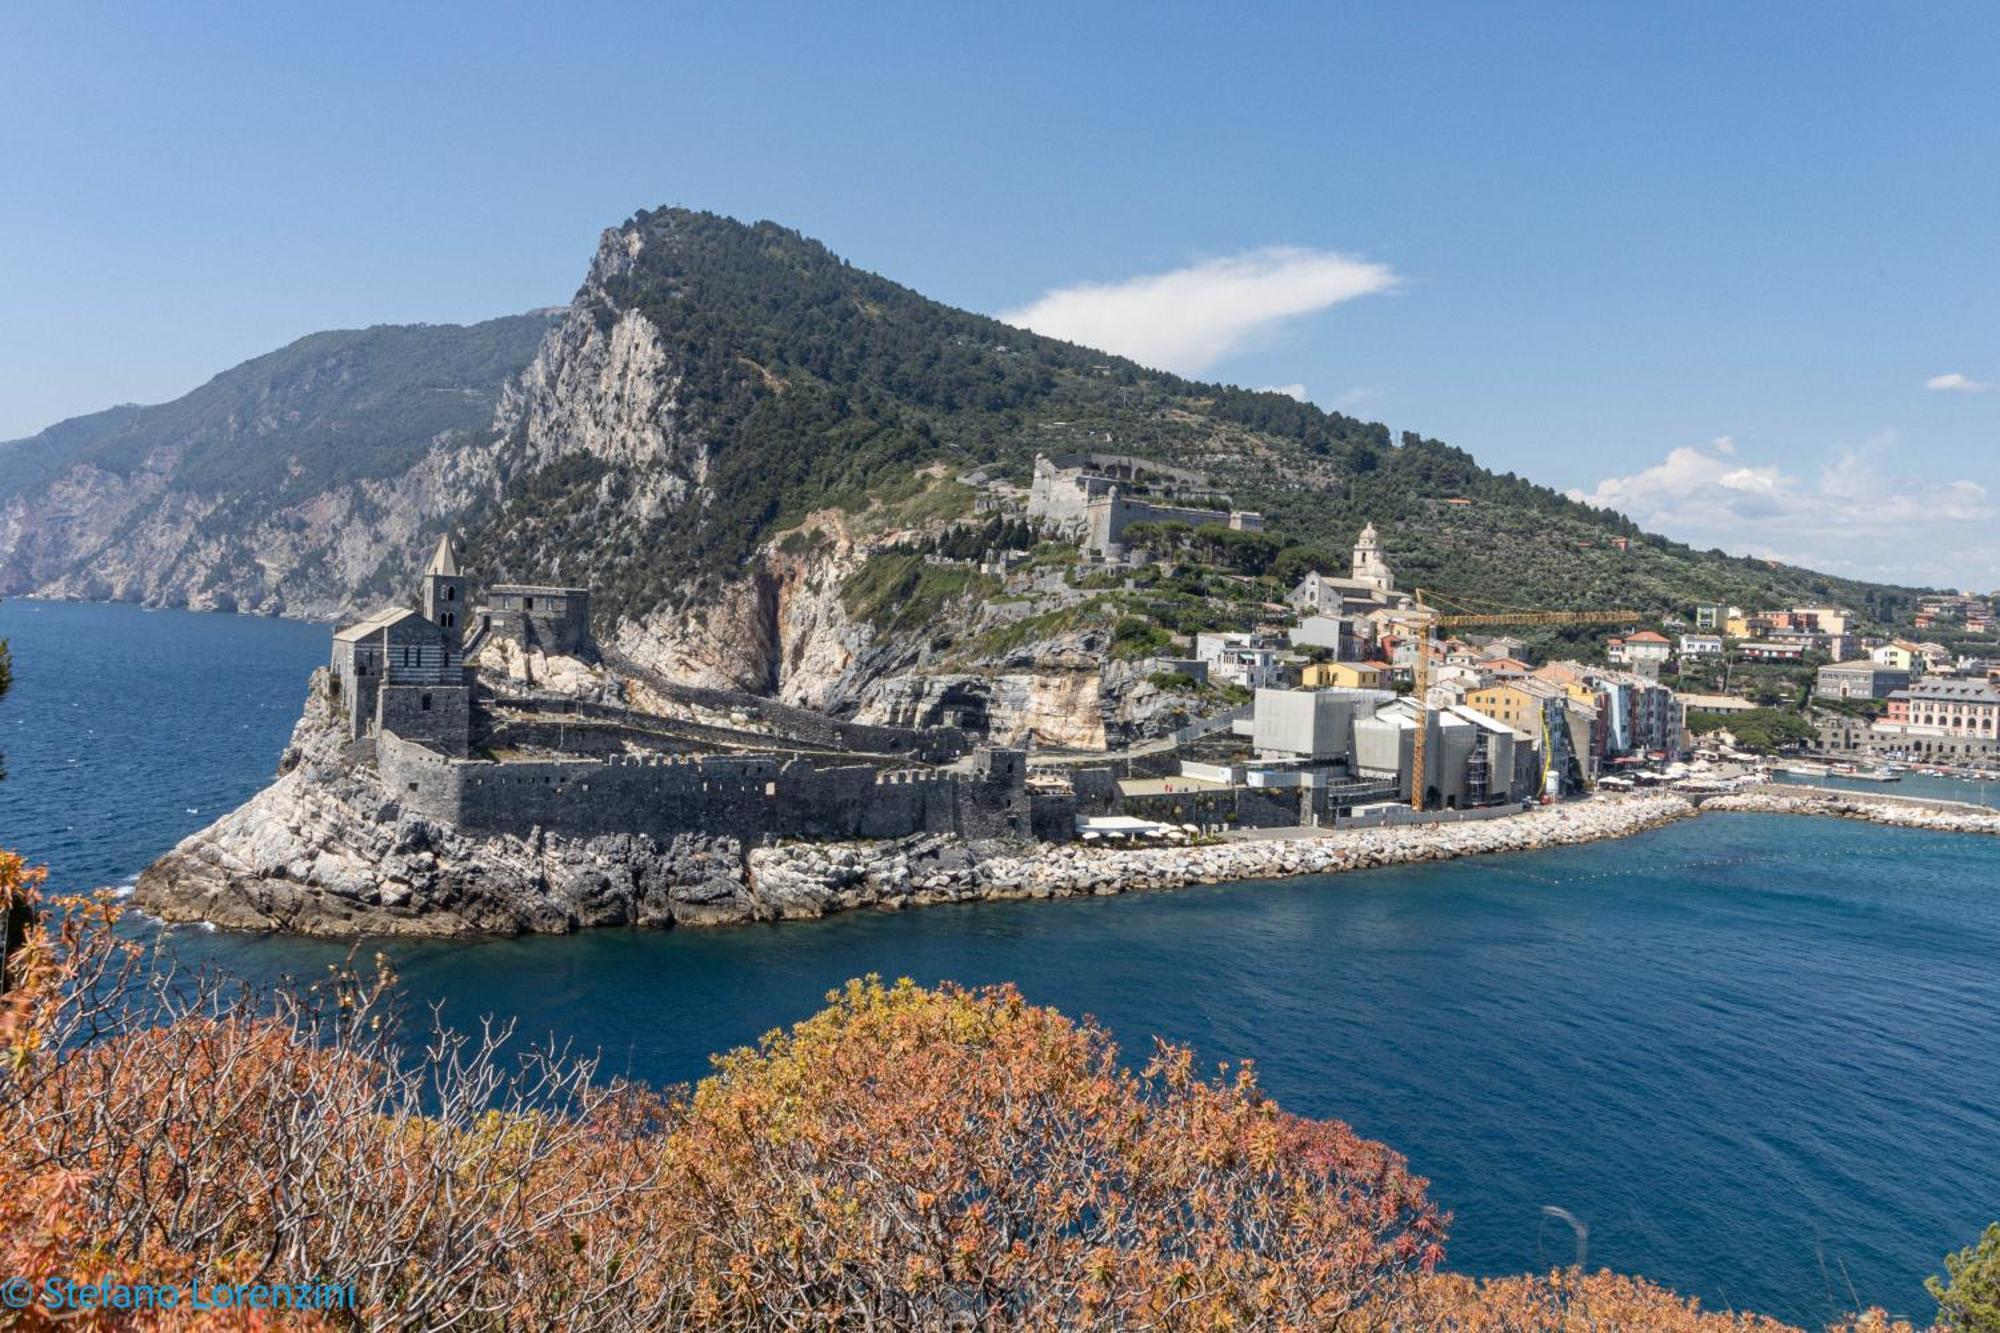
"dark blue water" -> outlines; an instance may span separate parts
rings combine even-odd
[[[1103,1020],[1138,1059],[1155,1033],[1194,1043],[1206,1057],[1257,1060],[1265,1083],[1289,1109],[1339,1117],[1403,1150],[1456,1217],[1450,1260],[1470,1272],[1518,1271],[1568,1259],[1573,1240],[1538,1211],[1558,1203],[1589,1222],[1591,1262],[1651,1276],[1706,1300],[1814,1323],[1859,1301],[1929,1318],[1920,1280],[2000,1209],[2000,841],[1786,817],[1708,816],[1630,840],[1546,853],[1301,881],[1060,902],[968,906],[719,931],[387,946],[410,989],[461,1018],[492,1011],[602,1047],[613,1067],[662,1082],[700,1077],[708,1054],[810,1013],[841,980],[860,973],[1018,983],[1030,998]],[[120,608],[0,605],[0,632],[14,635],[20,684],[0,710],[13,776],[0,790],[0,837],[48,860],[67,884],[113,883],[266,777],[277,757],[326,632],[293,625]],[[257,977],[311,973],[345,954],[341,945],[179,930],[175,948]]]

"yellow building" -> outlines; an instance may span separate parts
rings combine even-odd
[[[1301,683],[1304,688],[1326,688],[1330,687],[1379,689],[1388,688],[1388,667],[1378,663],[1326,662],[1311,664],[1302,669]]]
[[[1468,707],[1515,729],[1534,736],[1541,732],[1546,698],[1558,692],[1552,687],[1538,680],[1532,687],[1517,681],[1507,681],[1468,691],[1465,701]]]
[[[1747,616],[1732,607],[1730,613],[1726,618],[1723,627],[1724,635],[1731,638],[1744,639],[1751,637]]]
[[[1894,642],[1875,649],[1870,655],[1873,661],[1896,670],[1915,673],[1920,669],[1918,656],[1911,647],[1900,642]]]

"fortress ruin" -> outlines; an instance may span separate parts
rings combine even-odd
[[[569,697],[495,689],[468,664],[495,635],[555,656],[596,657],[589,631],[587,589],[501,584],[475,609],[448,538],[442,538],[422,579],[419,609],[390,606],[335,631],[330,681],[355,761],[372,764],[386,799],[469,834],[528,836],[536,830],[579,837],[639,833],[663,842],[681,834],[734,837],[747,843],[779,837],[830,840],[950,833],[964,837],[1068,840],[1074,830],[1074,796],[1029,785],[1024,751],[977,746],[960,729],[864,726],[780,706],[759,709],[768,731],[672,719]]]

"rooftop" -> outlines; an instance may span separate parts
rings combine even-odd
[[[406,607],[392,607],[382,607],[360,620],[336,630],[334,637],[335,641],[355,642],[370,637],[407,618],[417,617],[417,612]]]

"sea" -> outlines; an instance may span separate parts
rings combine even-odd
[[[975,984],[1012,981],[1032,1000],[1100,1020],[1137,1063],[1157,1036],[1192,1045],[1206,1062],[1254,1061],[1264,1086],[1290,1111],[1342,1119],[1401,1150],[1453,1216],[1449,1265],[1483,1275],[1570,1263],[1579,1237],[1544,1209],[1561,1207],[1585,1225],[1588,1263],[1655,1278],[1712,1306],[1755,1310],[1811,1326],[1863,1304],[1930,1319],[1921,1279],[2000,1214],[2000,840],[1774,815],[1708,815],[1622,841],[1336,876],[1063,901],[977,904],[705,931],[602,931],[555,939],[383,942],[414,1002],[438,1001],[457,1024],[491,1014],[600,1052],[609,1070],[663,1084],[699,1079],[712,1055],[806,1016],[844,979],[869,973]],[[46,863],[62,889],[127,886],[149,860],[269,782],[329,636],[323,625],[130,607],[12,601],[0,605],[0,635],[12,640],[17,684],[0,705],[0,841]],[[179,957],[265,982],[316,975],[348,954],[343,944],[148,924],[130,925]],[[1971,785],[1914,779],[1889,790],[1972,800]]]

